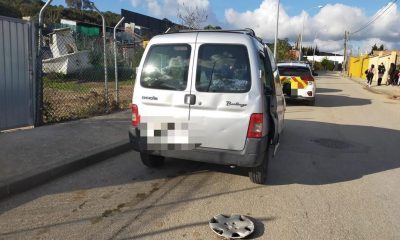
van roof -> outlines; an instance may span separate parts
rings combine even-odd
[[[181,30],[177,32],[172,31],[171,33],[167,30],[168,31],[163,34],[155,36],[155,38],[164,37],[171,35],[175,36],[184,35],[188,36],[189,35],[199,33],[206,33],[225,34],[237,34],[246,35],[251,37],[258,41],[259,43],[263,44],[262,40],[256,36],[254,30],[253,30],[249,28],[245,28],[246,29],[221,30]]]
[[[209,29],[201,30],[181,30],[178,32],[176,33],[196,32],[206,32],[223,33],[236,33],[245,34],[249,35],[253,37],[256,37],[254,30],[250,28],[247,28],[243,29],[239,29],[227,30],[219,29],[213,30]],[[168,34],[167,32],[166,34]]]

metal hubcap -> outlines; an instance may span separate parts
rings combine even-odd
[[[214,232],[220,236],[230,239],[240,239],[248,236],[254,232],[254,223],[248,218],[242,215],[234,215],[228,216],[221,214],[212,218],[209,222],[209,226]]]

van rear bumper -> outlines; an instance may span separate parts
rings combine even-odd
[[[268,136],[258,139],[247,139],[244,150],[238,151],[207,148],[198,147],[191,150],[147,150],[147,142],[146,138],[140,136],[140,129],[131,127],[129,133],[130,142],[133,149],[139,152],[144,152],[155,155],[188,160],[211,163],[223,165],[232,165],[242,167],[255,167],[261,165],[262,162],[267,153],[268,140]]]

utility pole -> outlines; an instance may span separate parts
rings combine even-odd
[[[279,18],[280,4],[280,0],[278,0],[277,11],[276,29],[275,35],[274,52],[274,57],[276,61],[277,58],[277,52],[278,36],[279,22]]]
[[[348,36],[349,32],[347,31],[345,31],[344,42],[344,60],[342,68],[343,69],[346,71],[347,69],[347,56],[348,40]]]

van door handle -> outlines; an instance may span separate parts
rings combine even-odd
[[[184,103],[186,104],[193,105],[196,103],[196,95],[188,94],[186,94],[184,99]]]

